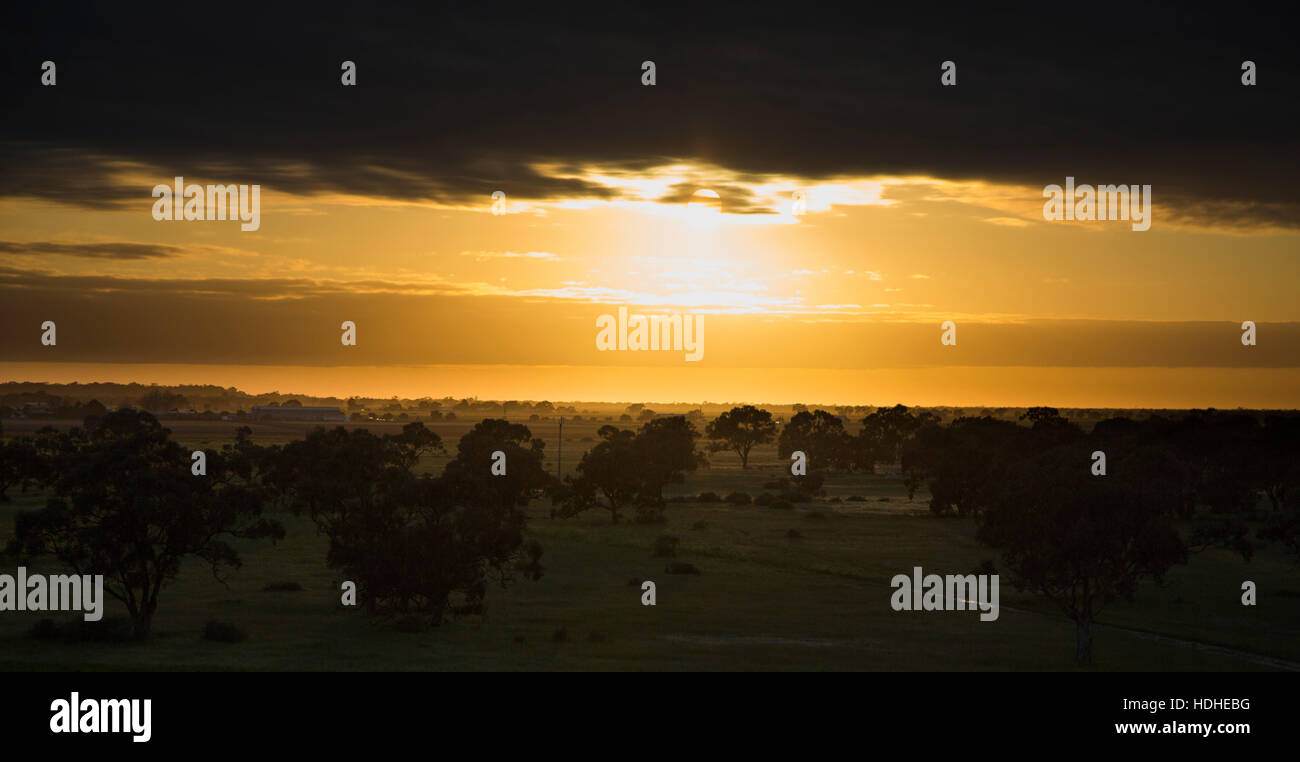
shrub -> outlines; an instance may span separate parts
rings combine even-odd
[[[812,520],[825,520],[826,517],[821,513],[816,511],[806,513],[805,518]]]
[[[800,539],[804,536],[798,530],[794,529],[788,529],[785,536],[789,539]]]
[[[878,498],[879,502],[890,502],[891,498],[887,496],[883,497]]]
[[[708,528],[709,525],[707,521],[700,520],[693,523],[691,529],[694,530],[702,530]]]
[[[715,493],[711,491],[707,491],[699,494],[696,500],[701,503],[715,503],[720,502],[721,498]]]
[[[769,481],[762,484],[764,489],[780,491],[787,487],[786,479],[778,479],[776,480]]]
[[[654,557],[675,557],[677,553],[677,549],[679,542],[679,538],[671,535],[662,535],[656,539],[654,547]]]
[[[241,642],[247,639],[247,634],[231,623],[211,620],[206,623],[202,639],[221,642],[234,643]]]
[[[793,508],[792,504],[783,500],[779,500],[772,503],[771,507],[776,509],[789,510]]]
[[[858,495],[854,495],[847,498],[847,502],[865,502],[866,498],[862,496]]]
[[[828,503],[837,504],[843,502],[841,498],[837,496],[828,499],[827,501]]]
[[[751,498],[749,494],[742,492],[731,492],[725,499],[727,503],[738,506],[743,505],[747,505],[751,503]]]
[[[753,500],[755,505],[764,506],[768,506],[776,499],[775,496],[770,493],[763,493]]]
[[[674,574],[684,574],[699,575],[700,571],[692,564],[684,562],[675,561],[665,566],[665,573]]]

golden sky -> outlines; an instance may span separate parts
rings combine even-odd
[[[155,221],[149,189],[171,179],[124,165],[114,181],[140,189],[139,200],[95,211],[27,197],[0,200],[0,272],[7,327],[0,370],[8,380],[185,381],[308,393],[620,400],[748,400],[776,402],[1185,406],[1296,406],[1300,310],[1296,233],[1264,226],[1230,229],[1201,224],[1154,193],[1153,229],[1139,234],[1123,222],[1047,222],[1041,187],[908,176],[813,178],[739,175],[717,166],[680,161],[638,169],[534,166],[541,176],[577,179],[610,194],[558,199],[506,198],[505,214],[493,215],[492,202],[440,204],[351,195],[297,195],[263,187],[260,230],[244,232],[230,221]],[[703,315],[705,352],[699,363],[685,363],[681,352],[597,352],[596,318],[621,306],[633,313]],[[39,325],[46,319],[58,324],[58,345],[41,347]],[[1242,347],[1240,322],[1259,324],[1259,345]],[[940,345],[941,322],[957,323],[957,346]],[[341,345],[340,324],[357,323],[357,346]],[[807,211],[794,214],[794,192],[803,192]],[[186,176],[186,183],[225,182],[223,177]]]

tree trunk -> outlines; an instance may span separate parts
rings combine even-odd
[[[1076,661],[1078,665],[1083,666],[1091,665],[1092,661],[1092,652],[1091,619],[1082,617],[1076,620],[1077,630]]]
[[[132,617],[133,629],[133,637],[138,640],[145,640],[149,638],[151,633],[151,626],[153,611],[147,607]]]

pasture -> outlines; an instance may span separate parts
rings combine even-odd
[[[995,554],[975,542],[972,522],[931,517],[925,493],[910,501],[898,475],[829,477],[824,498],[784,508],[687,501],[670,503],[664,524],[612,523],[607,512],[592,511],[572,519],[552,519],[547,501],[531,504],[529,533],[544,546],[544,578],[489,591],[486,616],[449,619],[440,628],[404,633],[393,619],[368,616],[339,604],[340,577],[324,563],[327,542],[306,519],[277,513],[289,532],[286,541],[242,544],[243,566],[224,587],[193,561],[163,593],[152,639],[143,643],[67,643],[36,640],[26,634],[45,613],[0,612],[0,670],[1074,670],[1074,626],[1043,600],[1001,585],[1001,616],[981,623],[976,612],[894,612],[889,605],[891,577],[920,565],[928,573],[968,573]],[[1143,584],[1133,603],[1115,603],[1100,615],[1092,670],[1248,670],[1285,668],[1300,661],[1300,570],[1271,547],[1248,563],[1222,550],[1203,551],[1170,572],[1163,585]],[[711,455],[712,464],[667,490],[668,497],[739,491],[756,496],[785,469],[771,446],[757,450],[746,472],[730,452]],[[167,422],[173,436],[189,446],[217,447],[232,440],[237,423]],[[600,422],[565,422],[563,460],[567,473],[593,443]],[[11,534],[15,512],[43,504],[43,496],[12,492],[12,502],[0,504],[0,547]],[[294,440],[316,423],[253,424],[255,441],[270,443]],[[208,620],[232,622],[249,636],[241,643],[212,642],[200,637]],[[450,451],[477,419],[429,424]],[[548,467],[555,466],[555,422],[528,423],[547,444]],[[654,556],[655,540],[666,533],[680,539],[676,560]],[[1258,584],[1258,606],[1244,607],[1240,601],[1242,580]],[[642,606],[639,581],[657,583],[657,606]],[[699,575],[665,573],[670,559],[694,564]],[[264,587],[296,582],[303,590],[271,592]],[[420,466],[439,471],[447,458],[435,455]],[[348,424],[395,432],[401,424]],[[14,560],[3,557],[0,570],[13,574]],[[33,570],[51,572],[57,569],[35,562]],[[6,422],[6,436],[24,431]],[[122,614],[113,601],[107,615]]]

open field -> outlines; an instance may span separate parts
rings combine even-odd
[[[826,499],[788,509],[688,502],[670,504],[665,525],[611,524],[608,514],[593,511],[574,519],[550,519],[548,503],[532,504],[530,532],[545,547],[543,579],[489,592],[487,616],[454,619],[424,633],[399,633],[391,619],[369,617],[339,605],[339,579],[324,563],[326,542],[307,520],[282,514],[289,538],[278,545],[250,542],[241,548],[244,565],[226,588],[193,563],[163,593],[151,642],[71,645],[33,640],[24,633],[46,614],[0,613],[0,670],[361,670],[530,669],[663,670],[668,669],[1073,670],[1074,628],[1046,603],[1002,585],[1000,619],[981,623],[976,612],[894,612],[889,607],[890,577],[921,565],[928,573],[966,573],[994,554],[976,543],[970,521],[930,517],[924,493],[909,501],[898,477],[888,475],[829,478]],[[1300,664],[1300,569],[1270,548],[1248,563],[1223,551],[1206,551],[1172,570],[1163,586],[1144,584],[1133,604],[1116,604],[1102,614],[1094,637],[1096,670],[1246,670],[1286,668],[1276,660]],[[669,489],[668,496],[743,491],[755,496],[782,472],[773,447],[758,451],[746,473],[732,454],[715,454],[712,465]],[[168,422],[174,436],[188,445],[220,447],[239,424]],[[662,533],[681,538],[678,559],[698,566],[701,575],[670,575],[651,549]],[[564,470],[577,463],[601,423],[565,423]],[[250,635],[247,641],[229,645],[200,639],[205,621],[231,621]],[[14,493],[12,503],[0,504],[0,545],[11,535],[14,513],[41,505],[40,495]],[[255,439],[263,443],[296,439],[314,423],[254,424]],[[428,424],[450,449],[476,420]],[[533,434],[547,439],[548,464],[555,466],[555,422],[532,423]],[[1258,606],[1240,606],[1240,583],[1247,578],[1259,584]],[[641,606],[640,579],[657,582],[658,606]],[[263,592],[264,585],[299,582],[302,592]],[[447,458],[435,456],[421,466],[438,471]],[[372,431],[398,430],[401,424],[371,424]],[[6,421],[6,436],[23,433]],[[0,565],[12,574],[12,558]]]

